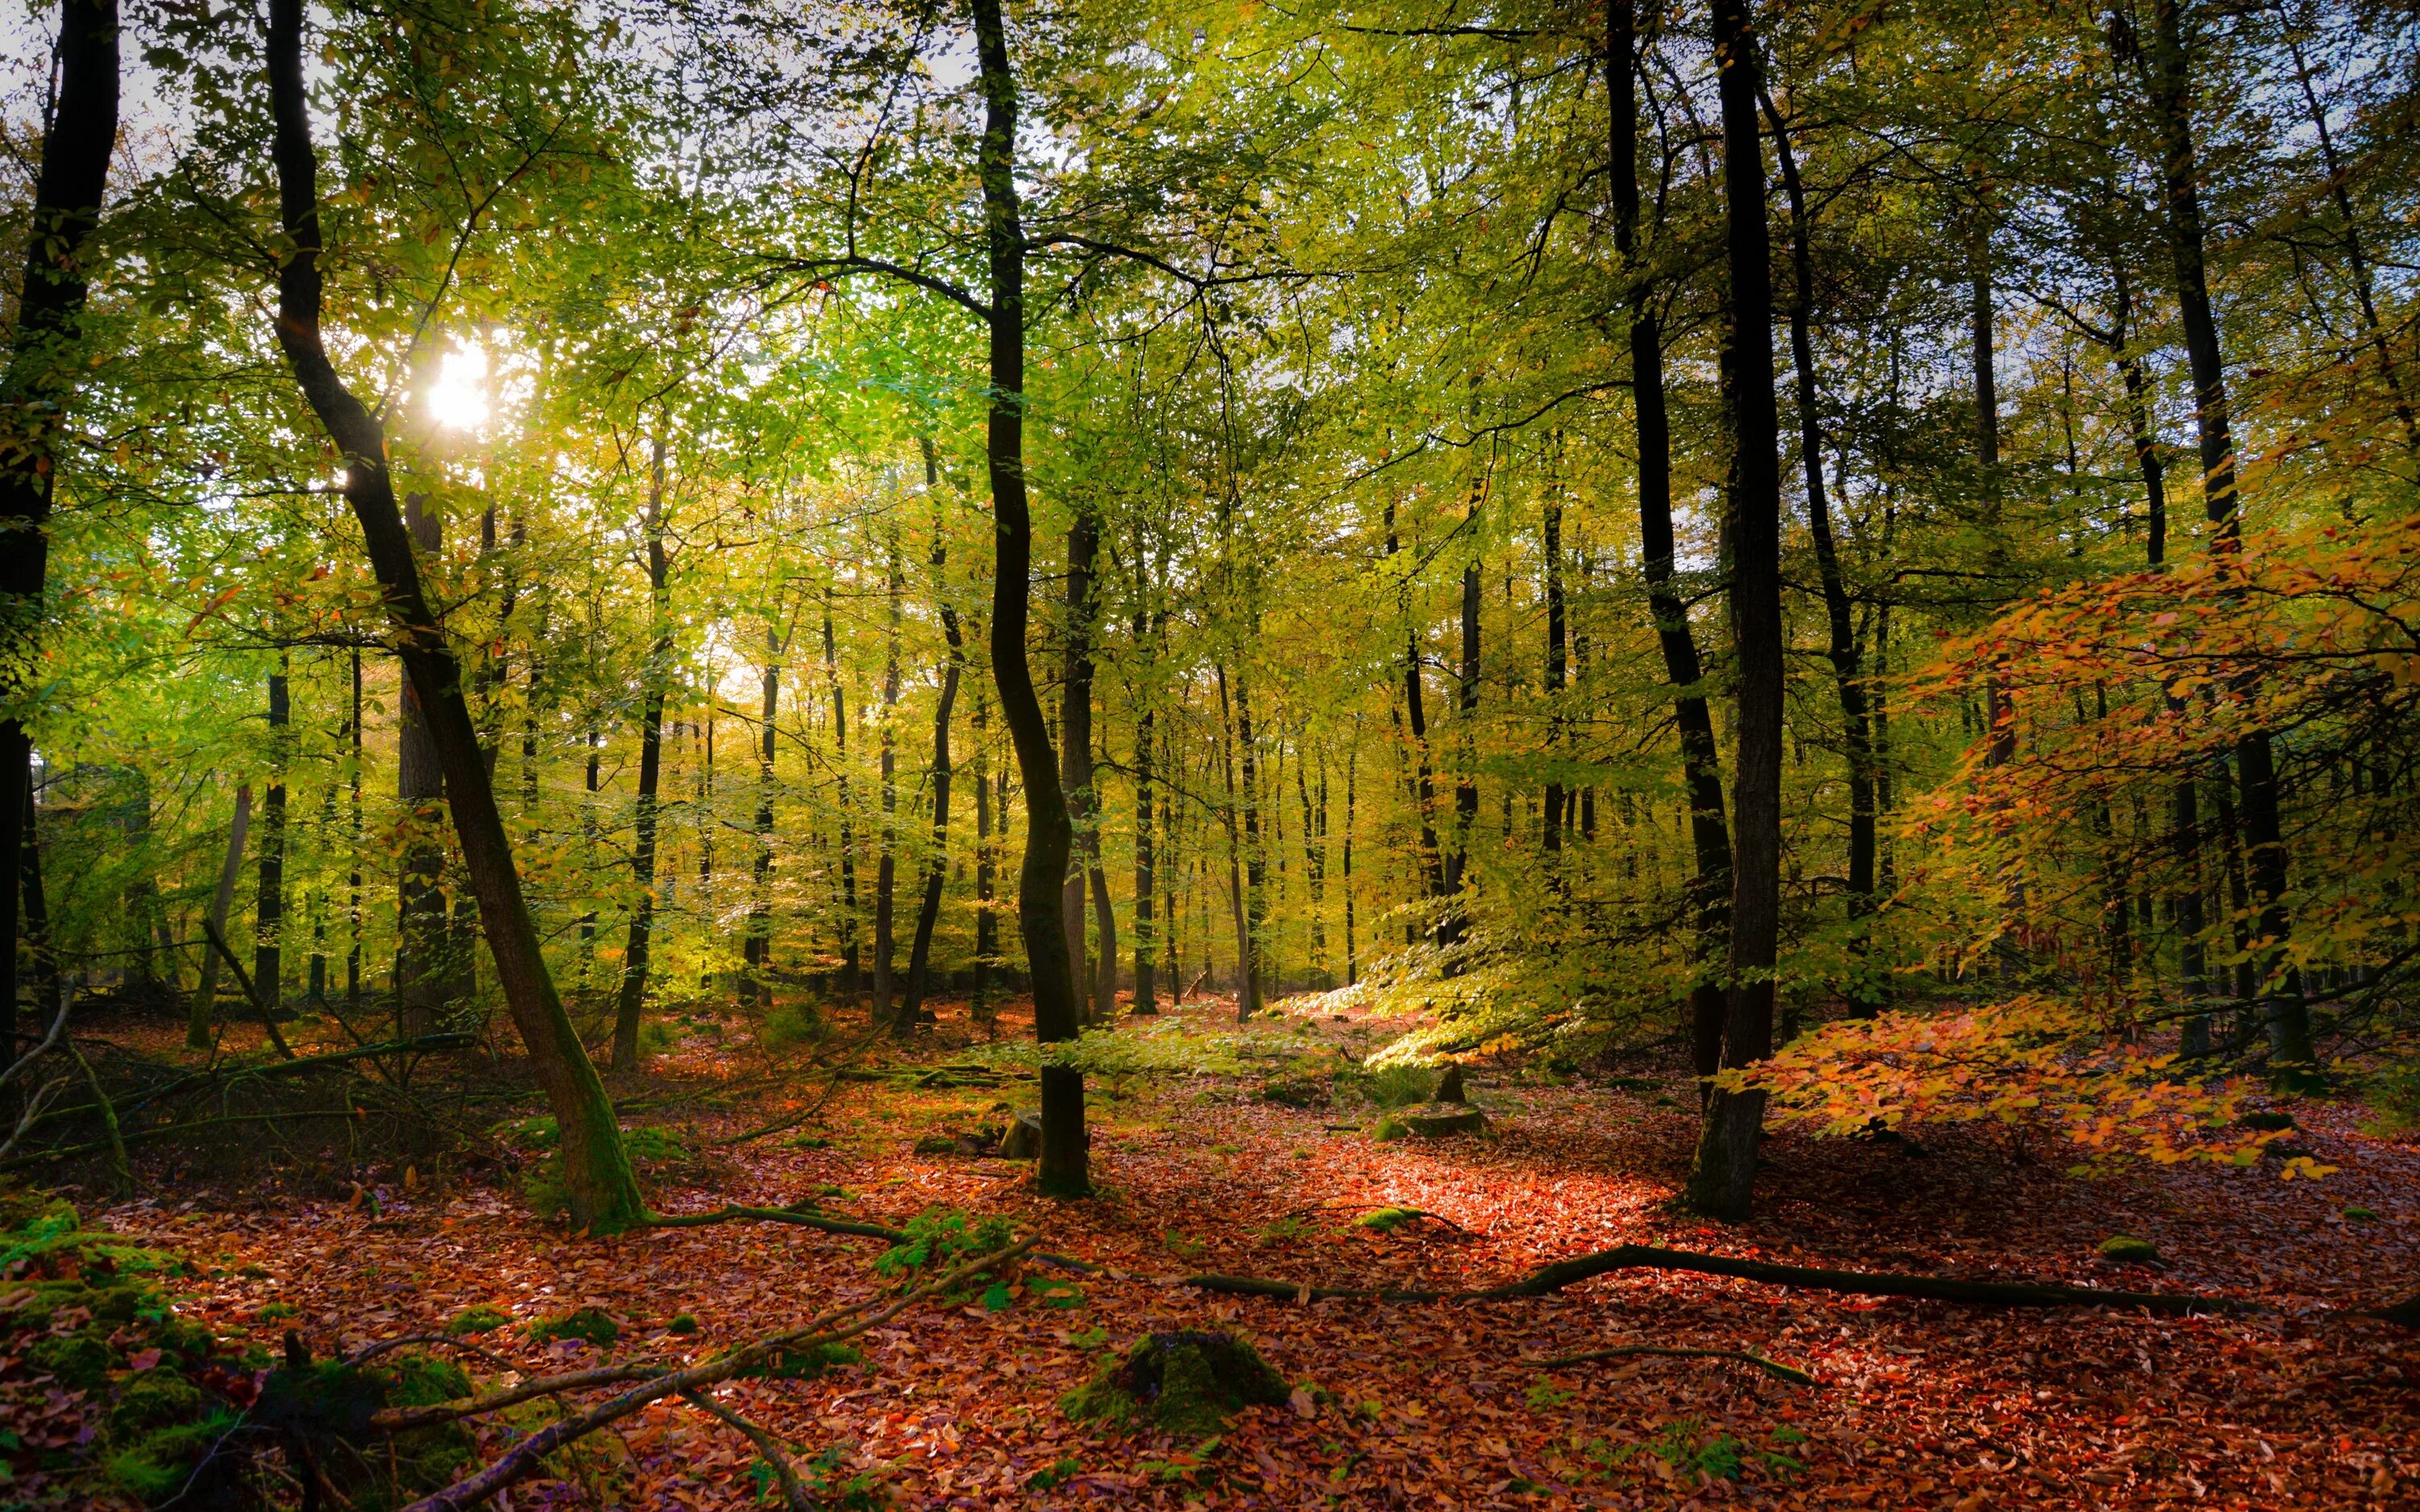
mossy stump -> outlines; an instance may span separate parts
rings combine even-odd
[[[1435,1138],[1482,1132],[1486,1126],[1486,1116],[1477,1107],[1456,1103],[1432,1103],[1425,1105],[1400,1110],[1394,1117],[1410,1134],[1423,1138]]]
[[[1148,1424],[1184,1439],[1198,1439],[1224,1432],[1231,1413],[1247,1405],[1281,1405],[1291,1397],[1288,1386],[1249,1343],[1222,1332],[1185,1331],[1149,1334],[1138,1339],[1122,1360],[1105,1365],[1092,1381],[1062,1396],[1062,1407],[1073,1420],[1132,1429]]]

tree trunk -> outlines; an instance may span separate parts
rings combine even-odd
[[[1357,962],[1356,933],[1356,898],[1354,883],[1353,846],[1357,817],[1357,718],[1356,740],[1347,748],[1344,826],[1341,851],[1341,872],[1343,894],[1343,913],[1345,968],[1345,986],[1350,987],[1357,983]]]
[[[949,654],[935,714],[934,750],[930,771],[933,798],[931,846],[915,928],[905,995],[898,1022],[908,1027],[932,1017],[923,1011],[931,947],[948,872],[948,828],[954,772],[950,744],[950,727],[964,664],[964,642],[956,609],[947,599],[945,546],[937,522],[931,563]],[[938,471],[930,440],[923,441],[928,491],[938,485]]]
[[[364,924],[364,877],[361,862],[366,844],[364,802],[363,663],[358,645],[349,652],[349,702],[346,734],[351,759],[347,775],[349,810],[349,856],[348,908],[349,946],[347,964],[347,1004],[349,1012],[358,1013],[363,1006],[362,963]]]
[[[1638,486],[1642,570],[1667,677],[1673,689],[1694,859],[1696,981],[1691,994],[1692,1064],[1699,1077],[1711,1077],[1719,1067],[1728,1004],[1715,966],[1726,949],[1732,859],[1713,723],[1701,685],[1703,671],[1686,606],[1674,585],[1676,547],[1671,504],[1671,442],[1663,371],[1662,332],[1639,239],[1640,207],[1637,176],[1637,33],[1633,0],[1610,0],[1608,65],[1617,249],[1622,257],[1628,295],[1629,344],[1638,449]]]
[[[2163,142],[2169,233],[2195,401],[2207,520],[2212,525],[2211,550],[2225,560],[2241,556],[2241,531],[2230,414],[2219,333],[2208,289],[2205,236],[2191,122],[2191,61],[2180,0],[2155,0],[2157,40],[2151,87],[2154,118]],[[2258,918],[2254,944],[2272,1060],[2302,1075],[2317,1063],[2308,1011],[2288,952],[2292,926],[2286,900],[2288,865],[2282,834],[2280,788],[2270,736],[2257,729],[2237,739],[2234,755],[2249,882]]]
[[[442,887],[445,858],[438,826],[442,823],[446,784],[418,689],[407,674],[400,688],[397,745],[397,796],[403,811],[403,840],[398,869],[397,950],[395,978],[398,1038],[431,1032],[442,1014],[444,995],[447,925]],[[423,556],[434,559],[442,549],[442,518],[427,496],[415,493],[406,497],[403,516],[411,545]]]
[[[1136,818],[1133,919],[1135,928],[1133,1012],[1140,1015],[1156,1014],[1155,889],[1156,886],[1156,872],[1153,748],[1155,723],[1150,692],[1146,687],[1137,717],[1134,749],[1135,814]],[[1138,642],[1141,640],[1142,616],[1138,612]]]
[[[1234,728],[1226,671],[1223,663],[1216,668],[1221,716],[1221,771],[1226,801],[1222,811],[1228,844],[1229,892],[1238,964],[1236,984],[1238,1022],[1249,1021],[1255,1010],[1252,990],[1257,980],[1252,934],[1248,916],[1242,864],[1244,844],[1238,828],[1238,801],[1235,779]]]
[[[766,661],[762,671],[758,758],[757,805],[753,816],[756,846],[752,881],[752,901],[743,945],[743,963],[747,977],[746,997],[761,1008],[770,1002],[771,875],[773,868],[774,801],[776,794],[776,723],[784,638],[777,635],[769,617],[766,626]]]
[[[238,786],[227,847],[208,915],[211,929],[224,940],[251,817],[252,795],[249,783]],[[197,982],[189,1009],[186,1047],[202,1050],[210,1044],[220,958],[217,949],[204,946]]]
[[[1744,0],[1713,0],[1723,131],[1728,272],[1726,404],[1737,450],[1730,514],[1734,568],[1730,598],[1737,662],[1737,766],[1732,802],[1737,839],[1732,869],[1729,999],[1722,1057],[1725,1069],[1745,1068],[1770,1055],[1778,938],[1780,808],[1784,675],[1780,599],[1778,425],[1772,346],[1771,253],[1759,121],[1757,44]],[[1718,1089],[1709,1103],[1685,1196],[1688,1205],[1711,1215],[1738,1219],[1749,1211],[1765,1094]]]
[[[1016,748],[1029,825],[1019,890],[1019,921],[1032,976],[1037,1038],[1046,1045],[1076,1037],[1080,1027],[1073,980],[1066,970],[1060,898],[1070,849],[1069,822],[1047,726],[1027,659],[1032,532],[1023,459],[1025,328],[1023,237],[1015,157],[1018,99],[1009,57],[1001,0],[971,0],[985,116],[978,168],[986,211],[991,297],[988,312],[990,386],[987,453],[997,535],[991,647],[1001,712]],[[1046,1060],[1039,1075],[1044,1128],[1036,1184],[1049,1196],[1079,1196],[1090,1192],[1081,1071]]]
[[[1569,655],[1566,599],[1561,567],[1563,508],[1559,479],[1548,482],[1544,501],[1542,526],[1543,578],[1546,614],[1543,687],[1547,708],[1546,746],[1550,764],[1559,758],[1561,729],[1560,705],[1567,675]],[[1541,848],[1546,858],[1550,887],[1559,892],[1563,884],[1559,866],[1564,823],[1566,790],[1557,771],[1545,785],[1540,832]]]
[[[828,586],[825,595],[822,631],[825,670],[833,714],[835,790],[839,813],[839,833],[843,960],[839,995],[845,1002],[855,1003],[859,991],[861,958],[857,933],[858,918],[851,789],[847,769],[845,701],[838,662],[832,614],[832,594]]]
[[[1874,910],[1877,822],[1869,720],[1859,643],[1853,627],[1852,609],[1833,528],[1822,466],[1822,430],[1810,326],[1814,285],[1809,216],[1787,127],[1766,95],[1760,100],[1771,126],[1790,210],[1793,292],[1790,319],[1804,486],[1828,631],[1828,654],[1841,713],[1850,801],[1847,908],[1852,930],[1848,1008],[1852,1017],[1868,1018],[1881,1011],[1885,995],[1869,962],[1870,918]]]
[[[649,493],[643,526],[646,545],[650,609],[654,628],[643,674],[641,756],[634,818],[636,831],[632,866],[635,900],[629,923],[614,1026],[612,1065],[616,1072],[634,1072],[640,1066],[639,1034],[650,971],[658,842],[663,715],[671,671],[672,625],[665,533],[666,442],[659,431],[652,442]]]
[[[1475,473],[1470,485],[1466,528],[1472,538],[1472,556],[1463,573],[1460,612],[1460,660],[1457,678],[1456,726],[1463,748],[1462,769],[1457,773],[1454,795],[1455,832],[1444,859],[1444,891],[1447,911],[1436,935],[1439,945],[1451,945],[1464,937],[1466,922],[1463,896],[1470,849],[1475,842],[1479,800],[1477,781],[1477,714],[1480,701],[1481,576],[1476,543],[1481,497],[1484,490],[1483,473]]]
[[[1114,919],[1101,870],[1100,807],[1095,788],[1093,745],[1093,699],[1097,604],[1095,569],[1099,542],[1099,518],[1088,506],[1078,505],[1068,534],[1060,771],[1079,865],[1070,871],[1063,886],[1062,910],[1071,973],[1079,989],[1090,985],[1088,1013],[1092,1023],[1107,1024],[1114,1015],[1116,946]],[[1094,887],[1097,949],[1088,968],[1085,922],[1085,895],[1088,880]]]
[[[1446,893],[1441,849],[1434,825],[1435,791],[1423,693],[1424,685],[1419,630],[1412,615],[1408,578],[1399,586],[1399,608],[1405,624],[1404,675],[1406,720],[1416,761],[1416,779],[1413,796],[1419,822],[1419,861],[1425,872],[1430,895],[1440,897]],[[1389,563],[1399,555],[1401,548],[1396,526],[1396,506],[1390,499],[1385,510],[1385,552]]]
[[[1243,969],[1240,1017],[1256,1016],[1264,1008],[1267,899],[1265,854],[1261,836],[1260,783],[1247,679],[1240,670],[1236,672],[1234,693],[1242,809],[1245,877],[1243,937],[1249,942]]]
[[[53,435],[61,426],[81,364],[74,352],[87,292],[81,255],[100,217],[109,162],[116,146],[120,94],[117,0],[62,0],[54,63],[55,94],[35,180],[27,248],[8,367],[0,376],[0,409],[21,420],[0,466],[0,533],[9,544],[0,554],[0,694],[13,703],[42,617],[54,485]],[[21,847],[24,844],[25,806],[0,800],[0,1052],[13,1061],[17,1041],[17,958]],[[21,794],[31,780],[31,737],[19,718],[0,718],[0,793]]]
[[[894,525],[888,543],[886,656],[882,707],[878,728],[878,779],[882,816],[877,859],[874,938],[872,1023],[904,1030],[908,1024],[895,1017],[895,917],[897,880],[896,709],[902,682],[899,651],[905,582],[904,568]]]
[[[998,917],[995,908],[995,860],[989,762],[988,708],[979,682],[972,715],[974,752],[971,775],[976,802],[976,945],[970,1012],[975,1021],[988,1026],[994,1018],[990,992],[999,952]]]
[[[364,535],[406,670],[427,715],[445,771],[453,814],[503,991],[558,1123],[572,1222],[597,1231],[619,1230],[645,1214],[607,1093],[554,990],[523,894],[463,693],[460,668],[423,593],[416,558],[395,499],[381,424],[345,386],[321,344],[320,241],[316,173],[302,64],[304,0],[271,0],[267,56],[283,225],[294,250],[279,270],[278,339],[301,390],[345,461],[345,491]]]
[[[258,862],[254,974],[255,990],[261,1003],[273,1011],[282,1001],[282,939],[285,912],[285,878],[287,796],[285,779],[290,757],[289,665],[287,654],[281,652],[277,670],[268,679],[268,721],[271,745],[271,775],[264,792],[262,835]]]

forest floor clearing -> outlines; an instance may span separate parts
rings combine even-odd
[[[1030,1106],[1031,1029],[1010,1011],[989,1041],[957,1005],[883,1072],[801,1072],[777,1094],[713,1097],[767,1072],[739,1018],[692,1012],[655,1060],[637,1123],[664,1128],[698,1159],[672,1164],[653,1200],[666,1215],[812,1200],[823,1215],[896,1228],[935,1209],[1003,1218],[1097,1273],[1028,1265],[1018,1297],[912,1309],[855,1340],[863,1357],[810,1379],[733,1381],[716,1400],[783,1436],[829,1506],[1722,1506],[1907,1508],[2420,1506],[2420,1337],[2355,1311],[2401,1301],[2420,1279],[2420,1148],[2357,1133],[2355,1108],[2300,1103],[2298,1142],[2338,1172],[2290,1182],[2263,1168],[2145,1167],[2078,1180],[2066,1149],[1999,1126],[1920,1130],[1924,1149],[1776,1132],[1753,1223],[1732,1228],[1670,1215],[1697,1123],[1689,1080],[1676,1069],[1563,1079],[1507,1065],[1468,1070],[1483,1134],[1373,1140],[1383,1111],[1340,1078],[1332,1103],[1301,1094],[1404,1026],[1327,1016],[1302,998],[1240,1029],[1217,999],[1126,1026],[1119,1061],[1090,1078],[1094,1199],[1053,1202],[1032,1193],[1023,1165],[960,1152],[955,1138]],[[272,1351],[289,1328],[319,1357],[445,1328],[473,1307],[503,1314],[461,1360],[482,1385],[616,1361],[686,1362],[889,1289],[876,1241],[768,1221],[582,1238],[535,1216],[518,1192],[381,1170],[349,1201],[248,1196],[85,1205],[86,1221],[186,1255],[202,1273],[170,1284],[181,1313]],[[1629,1242],[1838,1269],[1994,1277],[2236,1298],[2271,1311],[2174,1319],[2112,1309],[2010,1309],[1801,1290],[1701,1274],[1629,1269],[1538,1298],[1422,1304],[1218,1295],[1182,1283],[1204,1272],[1323,1286],[1480,1289],[1554,1260]],[[689,1403],[659,1402],[563,1453],[494,1506],[742,1507],[771,1491],[750,1440]],[[1214,1439],[1112,1432],[1069,1421],[1059,1399],[1144,1333],[1217,1328],[1245,1336],[1295,1390],[1286,1406],[1244,1407]],[[0,1361],[0,1415],[24,1456],[91,1434],[79,1395],[32,1381],[18,1339]],[[1544,1364],[1623,1344],[1746,1352],[1815,1376],[1799,1385],[1737,1360],[1651,1355]],[[615,1344],[534,1340],[530,1324],[592,1306],[614,1320]],[[2156,1245],[2156,1265],[2116,1263],[2098,1248],[2120,1233]],[[477,1457],[504,1452],[506,1425],[484,1424]]]

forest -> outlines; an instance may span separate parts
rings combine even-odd
[[[2336,1508],[2420,1506],[2420,18],[2411,0],[19,0],[0,37],[0,1509],[1064,1508]]]

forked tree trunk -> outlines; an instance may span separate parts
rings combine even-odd
[[[1628,296],[1628,339],[1638,451],[1638,487],[1642,569],[1668,683],[1672,687],[1693,850],[1694,957],[1697,969],[1691,995],[1692,1064],[1699,1077],[1711,1077],[1719,1067],[1728,1005],[1717,969],[1728,936],[1731,852],[1711,713],[1701,687],[1703,669],[1686,606],[1674,585],[1676,548],[1671,501],[1671,442],[1663,371],[1662,331],[1653,289],[1641,260],[1637,78],[1638,39],[1633,0],[1609,0],[1608,73],[1617,248],[1622,257]]]
[[[81,365],[74,353],[87,286],[81,257],[99,220],[109,163],[116,145],[120,95],[117,0],[62,0],[54,63],[56,91],[35,179],[23,277],[17,292],[15,331],[5,373],[0,373],[0,409],[22,419],[0,466],[0,696],[21,692],[18,669],[32,665],[32,640],[41,618],[47,571],[47,532],[55,477],[53,438],[62,422]],[[23,804],[0,798],[0,1061],[14,1060],[17,1039],[17,959],[21,850],[26,816]],[[31,778],[31,738],[19,718],[0,719],[0,795],[21,795]]]
[[[521,887],[463,692],[461,670],[423,593],[416,558],[396,504],[380,423],[342,382],[321,342],[320,219],[303,69],[303,0],[271,0],[267,58],[283,227],[294,249],[279,269],[277,337],[299,386],[345,462],[345,492],[365,541],[407,673],[421,700],[445,771],[454,820],[504,996],[558,1123],[572,1223],[598,1231],[618,1230],[643,1219],[645,1212],[606,1091],[556,994]]]
[[[1784,678],[1779,563],[1780,497],[1772,341],[1771,254],[1758,107],[1758,47],[1745,0],[1714,0],[1713,18],[1722,117],[1729,290],[1726,331],[1725,399],[1736,448],[1730,517],[1734,567],[1730,600],[1737,664],[1736,763],[1729,996],[1722,1059],[1725,1069],[1745,1068],[1770,1055],[1778,935]],[[1750,1208],[1765,1093],[1752,1089],[1716,1090],[1709,1102],[1683,1200],[1697,1211],[1726,1218],[1744,1218]]]
[[[1025,793],[1028,826],[1019,889],[1019,923],[1032,974],[1037,1038],[1047,1046],[1075,1037],[1080,1029],[1073,980],[1067,972],[1060,897],[1069,857],[1070,829],[1047,724],[1032,679],[1027,648],[1032,534],[1024,469],[1025,251],[1015,158],[1018,102],[1001,0],[971,0],[980,80],[986,109],[977,167],[986,211],[990,402],[986,450],[997,540],[990,645],[1001,712],[1014,744]],[[1036,1183],[1047,1194],[1076,1196],[1090,1192],[1081,1070],[1046,1059],[1039,1074],[1044,1131]]]
[[[660,432],[652,442],[649,493],[643,526],[647,548],[650,614],[654,627],[643,673],[641,755],[634,819],[636,830],[632,867],[635,900],[629,924],[615,1017],[612,1064],[616,1072],[636,1072],[640,1058],[639,1032],[650,974],[660,791],[663,713],[671,672],[672,624],[665,534],[666,442]]]

